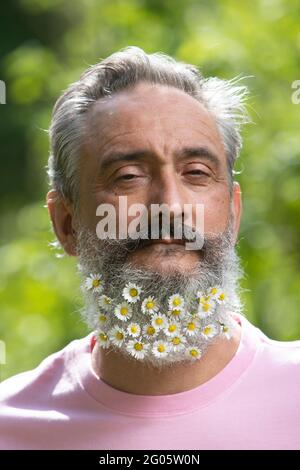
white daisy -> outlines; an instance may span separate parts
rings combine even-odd
[[[180,335],[172,336],[174,337],[170,338],[169,343],[172,351],[176,352],[181,350],[184,349],[186,342],[186,338],[182,335],[178,334]]]
[[[190,347],[189,347],[186,352],[186,356],[191,360],[196,360],[200,358],[201,356],[201,351],[198,347],[194,346]]]
[[[199,331],[199,324],[196,318],[190,317],[186,323],[185,326],[184,330],[185,334],[189,336],[193,336],[197,334]]]
[[[85,283],[85,287],[87,290],[91,290],[93,292],[98,293],[102,292],[104,285],[103,279],[101,274],[91,274],[86,278]]]
[[[199,317],[203,319],[206,318],[211,315],[215,312],[215,305],[213,301],[206,301],[202,303],[201,302],[198,309],[198,313]]]
[[[166,357],[168,353],[170,350],[170,346],[166,341],[162,340],[159,340],[155,341],[152,348],[152,352],[155,357],[160,358]]]
[[[137,359],[143,359],[145,356],[149,348],[149,344],[148,344],[141,340],[130,340],[127,346],[127,350],[131,355]]]
[[[131,318],[132,314],[132,307],[126,302],[124,302],[116,306],[114,312],[117,318],[123,321],[126,321]]]
[[[108,309],[111,305],[112,303],[112,299],[106,295],[101,295],[98,302],[99,306],[104,309]]]
[[[217,333],[217,329],[215,325],[211,324],[209,324],[204,327],[203,328],[201,331],[202,336],[206,338],[204,339],[209,339],[215,337]]]
[[[154,327],[160,330],[165,328],[167,325],[167,317],[163,314],[157,313],[152,316],[151,323]]]
[[[127,331],[130,336],[134,337],[134,338],[139,336],[141,332],[141,327],[136,323],[130,323],[127,328]]]
[[[183,308],[178,307],[173,309],[172,309],[168,311],[168,316],[175,319],[178,318],[183,318],[181,317],[185,316],[185,312]]]
[[[233,335],[233,331],[231,327],[227,325],[223,324],[225,325],[222,325],[222,332],[228,340],[231,339],[232,335]]]
[[[140,295],[142,291],[140,287],[137,285],[132,283],[128,283],[123,290],[123,292],[122,294],[126,301],[130,303],[135,303],[140,299]]]
[[[98,317],[98,320],[100,324],[103,324],[107,322],[108,318],[108,316],[104,313],[101,312]]]
[[[101,330],[99,330],[98,333],[98,342],[101,347],[105,349],[109,347],[110,345],[110,343],[108,335],[105,331]]]
[[[144,326],[142,331],[144,336],[148,339],[155,338],[153,337],[157,336],[159,329],[151,324],[148,324]]]
[[[176,309],[179,308],[183,308],[185,303],[184,299],[181,295],[177,294],[171,295],[168,301],[170,310]]]
[[[126,333],[124,329],[120,327],[116,326],[115,325],[108,333],[108,335],[111,342],[117,346],[121,346],[123,343],[126,337]]]
[[[146,314],[146,313],[153,314],[157,313],[159,309],[159,306],[157,301],[153,296],[149,296],[151,297],[148,297],[143,300],[141,308],[143,313]]]
[[[170,337],[176,336],[178,335],[180,331],[180,327],[179,323],[175,320],[170,320],[167,325],[164,329],[165,334]]]
[[[216,298],[216,302],[219,304],[223,304],[226,303],[227,298],[225,293],[222,291]]]

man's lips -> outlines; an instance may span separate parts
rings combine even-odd
[[[172,245],[170,244],[184,245],[184,241],[183,240],[173,239],[156,239],[154,240],[150,240],[150,244],[159,244]]]
[[[170,247],[174,245],[179,246],[184,246],[185,244],[186,243],[182,240],[178,239],[174,239],[170,238],[172,239],[153,239],[143,240],[140,246],[139,247],[140,249],[155,245],[163,245],[168,246]]]

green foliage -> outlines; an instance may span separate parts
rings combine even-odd
[[[300,245],[299,152],[299,127],[300,107],[291,102],[291,83],[299,78],[300,52],[299,17],[300,9],[298,0],[213,1],[192,0],[79,0],[75,2],[59,0],[15,0],[1,4],[0,79],[5,81],[7,90],[7,104],[0,107],[1,170],[0,203],[1,216],[0,283],[0,339],[5,341],[7,349],[7,365],[2,368],[2,378],[35,366],[47,355],[87,332],[78,314],[81,304],[78,279],[75,272],[75,261],[67,258],[57,259],[48,244],[52,239],[47,213],[43,207],[47,183],[45,174],[48,152],[47,130],[50,120],[52,107],[60,92],[90,64],[127,45],[137,45],[149,52],[162,51],[199,66],[205,76],[212,75],[228,78],[241,74],[250,77],[245,80],[251,91],[251,115],[255,123],[245,129],[244,148],[236,170],[243,170],[237,177],[243,189],[244,210],[239,247],[246,273],[243,283],[247,317],[275,339],[288,340],[300,338],[300,320],[298,313],[300,297],[299,251]]]

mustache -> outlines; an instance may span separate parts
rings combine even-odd
[[[146,228],[128,235],[127,237],[120,239],[112,239],[108,238],[104,240],[107,246],[118,246],[123,248],[128,252],[133,252],[137,250],[151,245],[154,240],[163,240],[167,238],[176,241],[180,241],[180,244],[193,243],[196,248],[186,248],[189,249],[201,249],[204,242],[204,234],[199,232],[195,228],[185,224],[183,222],[172,220],[167,227],[163,224],[162,218],[159,218],[159,223],[155,229],[148,223]]]

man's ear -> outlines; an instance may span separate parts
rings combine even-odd
[[[52,190],[47,193],[47,205],[49,214],[52,222],[53,228],[57,238],[67,254],[71,256],[76,256],[76,233],[73,226],[74,224],[74,214],[73,205],[64,197],[59,192]]]
[[[236,243],[239,231],[241,218],[242,210],[242,195],[240,186],[238,182],[234,181],[233,184],[232,196],[232,200],[231,205],[232,203],[233,223],[233,239],[234,243]]]

